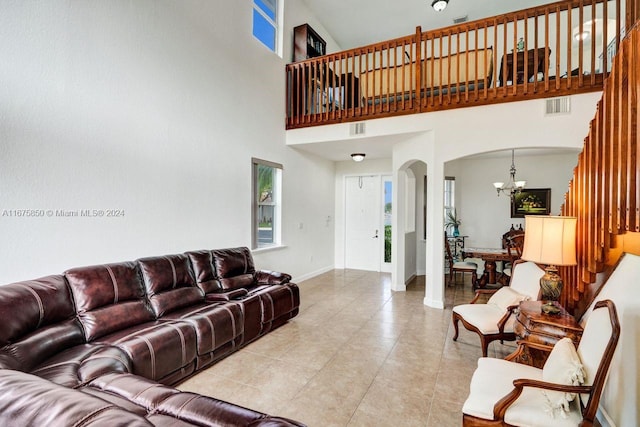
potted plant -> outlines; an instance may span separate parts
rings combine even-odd
[[[445,218],[445,228],[451,230],[449,229],[453,228],[453,236],[456,237],[460,236],[459,227],[462,221],[457,217],[457,213],[455,209],[447,211]]]

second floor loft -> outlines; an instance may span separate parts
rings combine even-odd
[[[638,0],[565,0],[520,11],[439,29],[426,31],[417,26],[415,34],[362,47],[296,62],[286,66],[287,129],[354,121],[537,98],[547,98],[601,90],[626,27],[631,21]]]

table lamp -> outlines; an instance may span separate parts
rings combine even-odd
[[[544,276],[539,280],[542,294],[542,300],[546,302],[542,307],[542,312],[551,313],[557,310],[553,302],[559,300],[563,285],[562,279],[558,274],[557,266],[565,266],[576,265],[576,232],[577,218],[561,216],[525,216],[525,239],[521,259],[547,265]]]

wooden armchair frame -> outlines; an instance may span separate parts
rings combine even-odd
[[[508,409],[518,398],[522,394],[524,387],[529,387],[571,393],[577,393],[583,419],[579,426],[584,427],[593,426],[600,398],[605,385],[607,375],[620,335],[620,324],[615,306],[611,300],[602,300],[595,305],[594,310],[607,307],[611,324],[611,335],[604,351],[597,370],[591,385],[574,386],[557,384],[531,379],[517,379],[513,381],[514,389],[496,403],[493,410],[495,420],[489,420],[463,414],[463,427],[512,426],[504,421],[505,415]],[[589,394],[588,403],[584,406],[579,394]]]

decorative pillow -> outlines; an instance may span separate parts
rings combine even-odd
[[[585,381],[585,375],[580,358],[571,339],[565,337],[556,343],[543,367],[542,377],[543,381],[557,384],[570,385],[582,385]],[[565,419],[570,409],[570,404],[576,397],[576,393],[567,393],[556,391],[543,390],[542,392],[546,399],[547,406],[546,410],[553,419],[557,411]]]
[[[520,294],[509,287],[502,287],[489,298],[486,304],[493,304],[499,306],[501,309],[506,311],[507,307],[518,304],[522,301],[530,299],[527,295]]]

